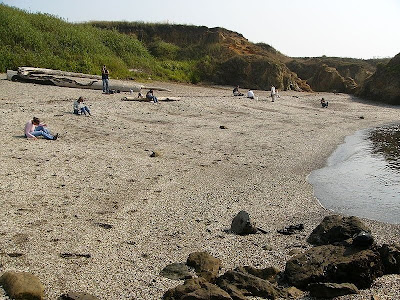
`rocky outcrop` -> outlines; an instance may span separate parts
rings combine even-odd
[[[324,218],[322,222],[314,229],[306,241],[314,245],[323,245],[339,243],[340,244],[346,243],[351,243],[350,239],[356,235],[362,232],[370,232],[369,228],[364,225],[358,217],[350,216],[352,217],[345,217],[337,215],[331,215]]]
[[[212,256],[206,252],[195,252],[190,254],[187,260],[186,264],[194,268],[198,276],[202,277],[208,281],[213,281],[217,276],[222,264],[221,260]]]
[[[334,283],[314,283],[309,285],[310,296],[318,298],[332,298],[340,296],[342,296],[350,294],[357,294],[360,292],[354,284],[344,283],[340,284]]]
[[[304,253],[291,258],[286,264],[285,275],[288,281],[295,286],[301,289],[306,289],[308,284],[318,282],[351,283],[355,284],[359,288],[369,288],[375,279],[383,275],[383,266],[380,255],[376,251],[369,249],[361,249],[353,247],[327,245],[312,248]]]
[[[393,245],[383,244],[378,250],[381,256],[384,268],[384,273],[387,274],[400,274],[400,245]]]
[[[364,83],[361,89],[356,95],[373,100],[377,101],[396,105],[400,105],[400,53],[399,53],[385,65],[379,65],[376,72],[368,79]]]
[[[215,285],[208,282],[203,278],[187,279],[183,284],[171,289],[164,293],[163,300],[171,300],[196,299],[200,300],[202,299],[206,300],[210,299],[223,300],[232,300],[231,296],[227,292]]]

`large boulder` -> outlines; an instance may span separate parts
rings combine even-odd
[[[217,276],[222,264],[221,260],[212,256],[206,252],[195,252],[190,254],[187,260],[187,265],[194,268],[198,276],[203,278],[208,281],[213,281]]]
[[[309,284],[320,282],[345,283],[353,283],[360,289],[369,288],[375,279],[383,275],[383,266],[380,254],[372,249],[361,249],[357,247],[350,247],[330,245],[325,245],[312,248],[302,254],[296,256],[287,261],[284,273],[288,282],[301,289],[305,289]]]
[[[233,299],[246,299],[245,295],[246,296],[256,296],[271,299],[276,299],[279,295],[279,291],[275,285],[268,281],[255,276],[248,273],[237,270],[228,271],[217,279],[217,285],[229,293]]]
[[[322,222],[316,227],[310,235],[307,240],[310,243],[314,245],[340,244],[346,243],[346,241],[352,238],[356,235],[362,232],[370,233],[369,228],[364,225],[359,218],[353,216],[349,217],[345,217],[337,215],[331,215],[324,218]]]
[[[314,283],[309,285],[310,296],[318,298],[330,298],[337,297],[350,294],[357,294],[360,292],[354,284],[346,283],[339,284],[335,283]]]
[[[231,232],[233,232],[237,234],[242,235],[252,234],[257,232],[257,229],[254,221],[250,218],[249,214],[245,211],[240,211],[234,218],[232,221],[231,226]]]
[[[400,274],[400,246],[398,245],[391,245],[383,244],[378,250],[381,256],[384,268],[384,273],[387,274]]]
[[[208,282],[203,278],[196,278],[194,279],[189,279],[184,282],[184,284],[171,289],[164,293],[163,298],[165,300],[198,300],[202,299],[207,300],[233,300],[228,293],[217,286],[212,284]]]
[[[44,288],[38,277],[30,273],[24,272],[11,272],[5,272],[0,278],[0,283],[3,287],[8,296],[13,299],[22,299],[39,300],[44,299]]]

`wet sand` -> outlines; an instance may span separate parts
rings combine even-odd
[[[97,91],[35,85],[0,80],[0,101],[3,131],[2,137],[0,187],[2,209],[0,215],[1,271],[28,271],[38,276],[45,286],[47,299],[54,299],[68,291],[88,292],[102,299],[160,299],[166,290],[181,283],[158,276],[160,269],[173,262],[185,262],[190,252],[206,251],[222,260],[224,270],[241,265],[260,267],[275,266],[283,269],[292,249],[303,251],[309,248],[306,238],[325,216],[331,213],[320,206],[306,177],[312,170],[322,167],[329,156],[345,137],[360,129],[397,121],[400,108],[384,105],[374,105],[345,94],[282,92],[276,102],[271,103],[268,91],[254,91],[259,101],[233,96],[230,87],[206,87],[166,83],[151,83],[167,88],[173,92],[155,92],[156,96],[176,96],[182,100],[157,104],[120,100],[125,94],[104,95]],[[371,289],[345,299],[370,299],[372,294],[391,300],[400,286],[400,277],[392,275],[379,278]],[[245,210],[267,234],[237,236],[227,232],[233,217],[241,210]],[[34,116],[38,117],[60,136],[57,141],[28,140],[23,137],[24,124]],[[365,220],[378,243],[391,243],[400,241],[400,226]],[[72,115],[72,102],[80,96],[84,96],[93,113],[91,117]],[[300,234],[285,236],[277,233],[277,229],[302,222],[306,229]],[[62,253],[90,255],[90,257],[61,258]],[[329,101],[329,108],[321,109],[319,101],[323,97]],[[21,257],[9,257],[8,253],[22,253]],[[153,150],[162,154],[157,157],[149,157]]]

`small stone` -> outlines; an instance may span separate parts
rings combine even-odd
[[[202,277],[208,281],[213,281],[217,276],[222,263],[221,260],[212,256],[206,252],[195,252],[190,254],[187,260],[187,265],[194,268],[199,277]]]
[[[152,154],[151,152],[150,157],[157,157],[161,156],[161,152],[157,151],[152,151]]]

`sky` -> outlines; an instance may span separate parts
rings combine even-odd
[[[33,13],[39,12],[46,13],[60,17],[69,22],[82,22],[95,20],[110,21],[141,21],[145,22],[194,25],[212,27],[221,27],[240,33],[251,42],[257,43],[262,42],[270,45],[283,54],[293,57],[315,57],[324,55],[329,56],[359,58],[363,59],[393,57],[400,52],[400,0],[245,0],[140,0],[70,0],[66,1],[44,0],[0,0],[1,3],[23,9]]]

